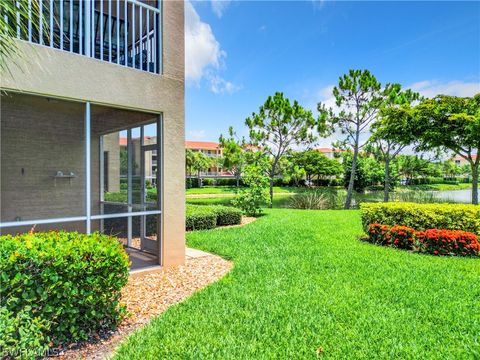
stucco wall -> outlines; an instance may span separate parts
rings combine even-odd
[[[185,246],[184,231],[185,226],[184,175],[184,4],[180,1],[163,1],[163,75],[158,75],[132,69],[42,46],[18,42],[21,53],[20,58],[11,60],[18,65],[10,65],[10,73],[1,77],[1,89],[83,102],[88,101],[97,104],[162,113],[164,122],[163,173],[168,175],[163,184],[163,210],[164,266],[184,263]]]

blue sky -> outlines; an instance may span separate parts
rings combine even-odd
[[[340,75],[352,68],[370,69],[381,82],[398,82],[429,97],[439,93],[467,96],[480,92],[480,2],[406,2],[284,1],[194,1],[186,3],[186,138],[190,140],[206,140],[217,141],[220,133],[225,133],[232,124],[240,135],[247,135],[244,120],[264,102],[267,96],[280,91],[313,111],[320,100],[333,105],[331,90]],[[333,139],[320,140],[319,145],[328,146]]]

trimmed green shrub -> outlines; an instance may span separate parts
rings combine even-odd
[[[393,226],[394,225],[400,225],[409,227],[419,231],[436,228],[437,229],[460,230],[471,232],[480,236],[480,206],[464,204],[428,204],[406,203],[363,203],[360,205],[361,211],[363,228],[367,231],[369,225],[374,223]]]
[[[2,305],[9,313],[18,314],[28,312],[36,317],[33,321],[40,327],[29,328],[34,332],[44,325],[43,321],[48,321],[49,327],[42,330],[46,339],[55,344],[87,339],[99,332],[115,328],[117,324],[124,314],[124,307],[119,304],[122,288],[127,282],[129,271],[128,256],[115,238],[100,234],[87,235],[74,232],[52,232],[43,233],[28,233],[15,236],[8,235],[0,237],[0,263],[1,275],[0,290]]]
[[[217,217],[216,213],[212,210],[210,206],[205,206],[187,205],[186,212],[186,230],[201,230],[215,228],[217,224]]]
[[[199,230],[215,228],[217,226],[235,225],[241,223],[242,213],[240,210],[232,207],[221,206],[217,205],[208,206],[200,205],[187,205],[186,212],[186,230]]]
[[[27,307],[14,314],[5,307],[0,307],[0,356],[9,358],[22,359],[34,359],[46,355],[48,348],[48,339],[44,334],[49,331],[51,325],[48,320],[37,317],[32,317],[32,307]]]
[[[241,210],[233,207],[219,206],[211,206],[212,210],[213,210],[217,217],[217,226],[236,225],[241,223],[242,218],[242,214]]]

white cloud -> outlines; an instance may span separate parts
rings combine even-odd
[[[226,93],[230,94],[240,89],[240,87],[236,85],[231,82],[224,79],[217,75],[211,75],[213,76],[208,76],[210,83],[210,89],[213,93],[217,94],[221,94]]]
[[[318,101],[325,105],[328,108],[335,108],[336,106],[336,100],[334,96],[333,95],[333,91],[334,85],[329,85],[317,91],[317,95]]]
[[[205,138],[206,132],[205,130],[201,129],[199,130],[192,130],[188,132],[189,136],[190,139],[195,140],[200,140]]]
[[[417,82],[406,87],[418,92],[425,97],[433,97],[440,94],[445,95],[459,96],[462,97],[472,96],[480,92],[480,82],[470,82],[456,81],[444,82],[433,80],[426,80],[424,81]]]
[[[230,4],[231,0],[211,0],[211,4],[212,10],[217,16],[219,18],[221,18],[229,4]]]
[[[226,55],[226,54],[221,48],[219,43],[216,39],[209,24],[202,22],[190,1],[186,1],[185,6],[185,69],[186,79],[198,82],[204,75],[206,68],[211,67],[218,69]]]
[[[215,93],[231,93],[238,90],[238,87],[229,81],[224,80],[218,73],[224,66],[227,55],[225,51],[221,49],[221,45],[217,40],[209,24],[203,22],[190,1],[185,1],[185,76],[188,83],[193,83],[199,86],[202,79],[206,79],[210,84],[209,88]]]

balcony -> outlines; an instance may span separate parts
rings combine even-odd
[[[161,0],[93,0],[89,1],[79,0],[21,0],[28,1],[29,16],[24,18],[19,12],[15,19],[5,19],[17,23],[17,38],[26,41],[127,67],[157,74],[162,74],[162,50],[161,37],[162,23]],[[38,16],[33,16],[31,10],[34,7],[38,8]],[[25,25],[26,31],[22,31],[20,24]]]

